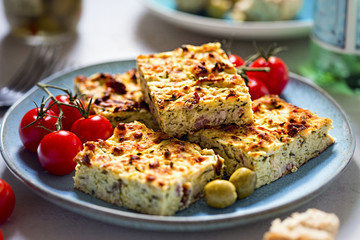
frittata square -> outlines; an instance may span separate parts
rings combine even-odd
[[[154,118],[150,112],[147,105],[144,101],[136,69],[132,69],[124,73],[118,74],[98,73],[88,77],[81,75],[76,77],[74,81],[75,90],[82,100],[87,104],[89,103],[90,99],[93,99],[91,110],[96,114],[106,117],[112,124],[114,128],[121,122],[124,123],[132,122],[136,120],[144,123],[149,127],[156,130],[159,128]]]
[[[332,120],[328,118],[319,117],[308,110],[300,108],[284,101],[274,94],[257,99],[253,101],[254,123],[244,127],[232,125],[217,127],[201,130],[190,136],[190,140],[198,143],[202,146],[211,148],[225,159],[225,172],[229,177],[237,168],[245,166],[255,171],[257,175],[257,187],[268,184],[289,173],[297,171],[298,168],[310,159],[315,157],[325,150],[329,146],[334,143],[334,139],[327,133],[332,127]]]
[[[172,51],[146,55],[141,55],[137,57],[137,66],[140,77],[140,81],[144,92],[144,97],[156,119],[161,129],[168,134],[173,136],[180,137],[187,134],[207,126],[214,126],[233,123],[239,125],[247,124],[253,122],[253,114],[251,108],[251,99],[246,85],[243,79],[237,74],[237,70],[228,59],[227,55],[221,48],[220,43],[210,43],[199,46],[185,45]]]
[[[158,215],[173,215],[178,211],[186,208],[201,197],[204,186],[213,179],[222,177],[224,160],[209,149],[202,149],[196,144],[179,140],[161,132],[155,132],[139,122],[121,123],[115,128],[113,136],[105,141],[84,143],[84,149],[73,159],[77,162],[76,173],[74,179],[74,188],[113,204],[137,211],[142,213]]]

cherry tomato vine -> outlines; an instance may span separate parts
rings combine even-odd
[[[244,79],[249,90],[252,100],[256,99],[265,95],[271,94],[280,95],[283,91],[287,84],[289,80],[288,68],[286,64],[280,58],[275,55],[287,48],[279,47],[275,44],[271,45],[267,51],[253,44],[257,52],[249,57],[245,60],[241,57],[235,54],[228,52],[228,57],[230,62],[236,67],[238,72]]]
[[[50,173],[57,175],[64,175],[72,172],[75,168],[76,164],[73,159],[78,152],[82,150],[84,142],[89,141],[105,140],[111,136],[113,132],[111,123],[104,117],[97,115],[90,115],[90,110],[92,101],[86,106],[76,95],[72,95],[71,91],[65,88],[41,83],[36,84],[48,95],[42,98],[40,107],[35,102],[36,108],[32,109],[25,114],[22,119],[19,128],[19,135],[25,147],[31,151],[36,152],[41,166]],[[50,89],[54,89],[62,91],[64,95],[53,95]],[[73,129],[74,122],[76,124]]]

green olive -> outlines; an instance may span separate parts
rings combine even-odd
[[[60,23],[59,22],[55,17],[51,16],[43,16],[37,20],[37,25],[39,29],[39,30],[47,32],[51,32],[52,34],[57,33],[61,31]]]
[[[239,199],[245,198],[249,196],[254,192],[256,184],[257,178],[256,173],[248,168],[244,167],[240,167],[242,168],[237,169],[231,176],[229,180],[236,188],[237,194]]]
[[[232,7],[232,3],[231,0],[208,0],[205,10],[206,14],[210,17],[219,18],[223,18],[226,12]]]
[[[205,187],[204,190],[205,199],[208,205],[215,208],[225,208],[231,205],[236,201],[237,197],[235,186],[230,182],[225,180],[221,180],[220,179],[209,182]]]
[[[178,9],[182,11],[193,13],[197,13],[203,10],[207,2],[207,0],[176,0],[176,4]]]

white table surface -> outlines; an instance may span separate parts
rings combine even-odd
[[[103,0],[105,1],[85,0],[83,8],[83,14],[79,26],[77,39],[69,43],[64,50],[64,56],[75,65],[84,65],[119,59],[133,59],[138,55],[174,49],[185,43],[198,44],[220,40],[227,38],[200,35],[173,26],[153,16],[137,1]],[[267,219],[248,225],[221,230],[201,232],[167,232],[142,230],[122,227],[101,222],[90,219],[59,207],[34,193],[8,170],[0,155],[0,177],[8,182],[12,187],[16,196],[16,204],[14,212],[9,220],[0,226],[6,240],[41,239],[155,239],[159,240],[164,239],[261,239],[263,235],[268,229],[272,219]],[[353,158],[346,170],[323,192],[316,198],[291,211],[277,216],[283,218],[295,211],[304,211],[309,208],[317,208],[324,211],[334,213],[339,217],[341,224],[338,239],[350,240],[359,239],[360,233],[359,223],[360,219],[360,156],[358,148]],[[15,41],[8,36],[8,27],[1,4],[0,9],[0,87],[4,85],[19,66],[21,62],[29,51],[29,47]],[[287,46],[289,50],[279,55],[288,63],[291,71],[297,72],[300,65],[309,60],[309,39],[306,37],[302,39],[278,41],[279,45]],[[348,98],[333,95],[348,114],[358,143],[360,136],[360,98]],[[252,41],[233,40],[232,52],[246,57],[253,52]],[[258,45],[266,47],[273,42],[258,41]],[[6,108],[0,108],[0,118],[4,115]]]

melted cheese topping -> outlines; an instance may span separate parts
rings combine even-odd
[[[220,175],[223,164],[223,160],[218,156],[214,154],[213,150],[205,149],[201,149],[198,145],[191,143],[175,139],[161,132],[155,132],[147,128],[142,124],[137,122],[126,124],[120,123],[114,131],[114,135],[106,141],[94,142],[87,142],[84,146],[84,150],[77,155],[75,159],[79,164],[102,169],[116,175],[120,174],[125,177],[136,179],[140,182],[147,182],[160,187],[165,187],[180,178],[193,173],[201,172],[203,166],[212,163],[216,174]]]
[[[332,124],[332,119],[319,117],[308,110],[300,108],[284,101],[277,96],[271,95],[254,100],[253,105],[254,119],[254,123],[244,127],[233,125],[218,127],[206,131],[207,135],[217,138],[223,143],[236,146],[242,149],[246,152],[256,152],[267,151],[278,148],[277,146],[282,145],[299,135],[306,137],[324,126]]]
[[[220,43],[210,43],[200,46],[184,45],[182,48],[178,48],[173,51],[147,55],[141,55],[137,57],[138,68],[142,78],[146,81],[155,103],[159,109],[169,109],[181,107],[192,108],[193,105],[209,105],[219,102],[236,102],[240,100],[250,102],[249,97],[248,90],[243,79],[237,73],[235,68],[230,62],[226,54],[220,47]]]
[[[98,73],[91,76],[89,78],[85,76],[77,76],[74,81],[75,83],[75,87],[83,99],[88,104],[91,98],[92,100],[92,110],[98,114],[105,111],[111,113],[115,113],[123,111],[135,111],[142,108],[146,109],[146,104],[143,102],[141,88],[138,79],[138,75],[135,69],[132,69],[123,74],[117,74],[113,75],[106,73]]]

